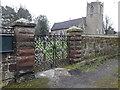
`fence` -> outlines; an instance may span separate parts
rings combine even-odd
[[[33,70],[38,71],[46,70],[51,68],[58,67],[62,66],[67,65],[70,63],[69,50],[69,39],[67,38],[70,38],[64,35],[37,35],[35,38],[35,69]]]

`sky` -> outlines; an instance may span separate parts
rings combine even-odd
[[[65,20],[75,19],[83,17],[86,17],[86,10],[87,2],[93,2],[98,0],[1,0],[1,4],[4,6],[8,5],[9,6],[16,8],[16,7],[20,7],[20,5],[21,5],[27,9],[29,10],[29,12],[34,16],[32,17],[36,17],[40,15],[46,15],[49,21],[50,27],[52,27],[54,23],[58,22],[67,21]],[[104,16],[106,16],[106,15],[111,18],[111,24],[112,22],[114,29],[115,27],[115,31],[119,30],[118,29],[118,1],[120,0],[99,0],[99,1],[104,3]]]

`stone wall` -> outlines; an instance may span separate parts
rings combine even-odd
[[[5,80],[9,79],[14,77],[14,73],[16,70],[16,66],[15,53],[13,52],[9,52],[11,53],[1,53],[2,57],[1,56],[2,61],[1,59],[2,63],[2,79]]]
[[[81,52],[82,59],[93,57],[105,55],[111,54],[118,53],[118,36],[112,36],[98,35],[82,35],[81,37],[82,39],[81,40],[82,44],[81,42],[82,49],[81,47],[82,53]]]
[[[2,71],[0,75],[2,75],[2,80],[6,80],[14,77],[14,71],[16,70],[16,66],[15,53],[14,51],[7,51],[5,52],[0,52],[0,56],[1,66]],[[14,38],[15,40],[14,35],[13,28],[2,28],[1,30],[3,31],[1,32],[0,33],[2,33],[1,36],[4,37],[4,34],[8,37],[7,35],[10,35],[10,37],[13,37],[13,42],[10,42],[14,44],[13,47],[14,48],[15,42]],[[2,44],[2,40],[0,39],[1,44]],[[1,48],[4,47],[3,45]]]
[[[22,71],[29,70],[33,70],[34,62],[34,40],[35,24],[33,23],[26,23],[16,22],[11,26],[14,28],[12,28],[14,32],[15,36],[14,37],[14,43],[13,41],[14,47],[14,52],[2,53],[0,53],[0,55],[3,57],[0,57],[0,58],[2,62],[2,80],[8,81],[12,78],[13,78],[16,71],[24,70]]]
[[[67,31],[70,38],[70,53],[71,61],[73,62],[77,62],[82,60],[85,59],[92,57],[100,56],[105,55],[118,53],[118,48],[119,50],[118,43],[119,38],[118,36],[102,35],[84,35],[82,34],[82,30],[81,30],[78,28],[74,28],[76,27],[69,29],[67,30],[69,31]]]

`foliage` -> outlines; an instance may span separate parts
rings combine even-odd
[[[37,35],[42,34],[40,35],[44,35],[48,34],[49,30],[48,20],[46,16],[45,15],[41,15],[36,18],[35,19],[35,20],[37,23],[35,34]]]
[[[16,12],[15,10],[16,9],[9,6],[4,6],[6,7],[2,6],[2,25],[4,26],[8,26],[13,22],[21,18],[23,18],[27,19],[31,21],[32,20],[32,16],[27,9],[26,9],[21,6],[19,8]]]
[[[28,21],[32,21],[32,17],[29,11],[26,9],[22,7],[21,6],[17,12],[17,19],[24,18],[30,20]]]
[[[115,34],[117,32],[114,31],[113,24],[112,25],[110,17],[106,16],[105,16],[104,20],[103,29],[105,30],[105,34]]]
[[[6,82],[2,82],[0,85],[0,88],[4,87],[8,84]]]
[[[3,26],[7,26],[11,23],[15,21],[17,18],[16,19],[17,14],[14,9],[14,8],[8,6],[4,7],[2,5],[2,24]]]

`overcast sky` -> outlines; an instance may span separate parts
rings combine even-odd
[[[21,5],[28,9],[33,16],[46,15],[50,23],[50,27],[51,26],[56,22],[66,21],[66,20],[79,18],[84,17],[86,17],[86,10],[87,2],[97,1],[95,0],[2,0],[2,5],[4,6],[8,5],[9,6],[15,7],[15,8],[20,6]],[[100,0],[98,1],[104,2],[104,16],[106,15],[110,17],[111,19],[112,24],[113,22],[113,26],[115,29],[116,32],[118,29],[118,1],[120,0]]]

